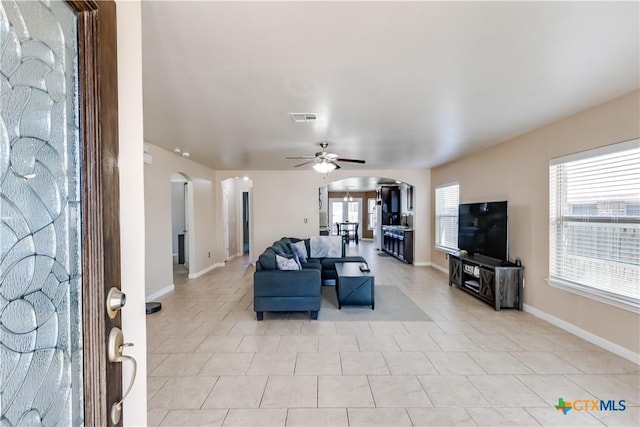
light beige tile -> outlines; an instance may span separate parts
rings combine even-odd
[[[538,374],[577,374],[581,373],[578,369],[569,363],[563,360],[554,354],[549,352],[511,352],[511,355],[518,359],[526,366]]]
[[[470,322],[459,320],[438,320],[434,323],[447,335],[454,334],[477,334],[481,332],[475,329]]]
[[[267,380],[267,376],[225,376],[220,378],[211,392],[202,405],[202,408],[208,409],[217,408],[223,409],[228,408],[258,408],[264,391]]]
[[[212,321],[208,322],[204,322],[195,332],[195,334],[210,336],[227,335],[230,330],[235,324],[234,322],[217,322]]]
[[[476,425],[465,409],[461,408],[454,410],[447,408],[407,408],[413,426],[474,426]]]
[[[254,353],[213,353],[210,358],[203,366],[198,375],[205,376],[238,375],[245,375],[254,356]]]
[[[496,335],[481,335],[467,334],[470,340],[479,346],[483,351],[523,351],[522,347],[506,336]]]
[[[168,409],[160,408],[149,408],[147,412],[147,427],[154,427],[159,426],[162,421],[169,411]]]
[[[295,320],[273,320],[265,321],[268,325],[265,331],[265,335],[275,335],[279,336],[294,335],[299,335],[301,331],[301,328],[303,321],[299,320]]]
[[[383,356],[392,375],[421,375],[436,374],[438,373],[431,363],[427,358],[423,352],[384,352]]]
[[[355,335],[339,335],[331,336],[319,336],[319,352],[332,352],[337,353],[341,351],[359,351],[358,344]]]
[[[427,335],[421,335],[410,334],[406,335],[394,335],[395,340],[402,351],[417,351],[424,352],[441,351],[441,348]]]
[[[230,329],[227,335],[264,335],[267,328],[267,324],[263,321],[259,322],[255,320],[249,321],[239,321],[235,322],[234,326]]]
[[[228,311],[230,312],[224,317],[223,321],[227,322],[244,321],[256,321],[256,312],[252,311],[245,310],[247,303],[243,303],[232,306],[235,310]]]
[[[317,376],[269,376],[260,407],[263,408],[317,408]]]
[[[366,376],[320,376],[318,379],[318,407],[322,408],[331,407],[341,408],[352,407],[375,407],[368,380]]]
[[[286,425],[288,427],[349,427],[349,422],[347,418],[347,412],[345,408],[293,408],[288,410]]]
[[[629,406],[623,411],[604,411],[592,412],[591,415],[597,418],[602,424],[609,426],[636,426],[640,425],[640,407],[636,406]]]
[[[342,370],[340,357],[339,353],[332,353],[324,352],[322,353],[298,353],[295,368],[295,375],[342,375]]]
[[[578,351],[574,352],[568,351],[566,352],[556,353],[559,357],[577,368],[584,373],[589,374],[624,374],[639,373],[640,366],[607,351]]]
[[[369,325],[374,335],[405,335],[409,333],[404,327],[402,322],[388,321],[378,321],[374,322],[369,322]]]
[[[636,406],[640,405],[640,382],[633,383],[628,381],[627,375],[566,375],[567,378],[591,394],[602,400],[625,400],[628,406]]]
[[[311,322],[306,322],[302,324],[300,335],[304,335],[320,336],[325,335],[336,335],[336,329],[335,322],[324,322],[315,321]]]
[[[285,409],[230,409],[222,426],[229,427],[280,427],[285,426],[287,410]]]
[[[442,350],[447,352],[456,351],[480,351],[481,349],[478,345],[471,341],[466,335],[458,334],[452,335],[431,335],[431,338],[439,345]]]
[[[281,338],[280,336],[263,336],[245,335],[235,351],[238,352],[247,352],[251,353],[258,352],[276,352]]]
[[[347,408],[350,427],[386,427],[413,426],[406,411],[404,408]]]
[[[358,342],[359,350],[363,352],[371,352],[376,351],[380,352],[385,351],[401,351],[393,336],[391,335],[356,335],[357,340]]]
[[[380,352],[342,352],[340,355],[342,366],[342,375],[388,375],[390,372],[385,361],[385,360]]]
[[[209,353],[189,353],[187,354],[171,354],[152,372],[148,375],[151,376],[177,377],[192,376],[196,376],[200,370],[211,356]]]
[[[242,340],[242,336],[211,336],[204,339],[195,351],[197,352],[212,353],[217,352],[221,353],[226,352],[234,352]]]
[[[497,407],[495,408],[466,408],[466,410],[478,426],[510,427],[514,426],[529,427],[537,426],[541,425],[522,408],[511,408]],[[547,408],[548,411],[553,408]]]
[[[361,322],[353,321],[355,322],[344,321],[336,322],[336,334],[341,335],[360,335],[371,334],[373,333],[369,325],[369,322]]]
[[[150,375],[147,379],[147,399],[149,399],[165,384],[169,377],[151,377]]]
[[[170,410],[160,425],[164,427],[165,426],[177,427],[181,426],[186,427],[211,427],[222,426],[222,422],[227,414],[227,409],[211,410],[199,409],[201,410]]]
[[[590,394],[585,390],[571,381],[563,375],[517,375],[518,379],[550,405],[556,405],[559,397],[564,396],[575,396],[576,399],[596,399],[596,397]]]
[[[181,377],[179,378],[170,378],[156,393],[149,401],[148,407],[152,409],[160,408],[171,409],[199,409],[216,383],[218,377]]]
[[[416,377],[411,375],[403,376],[396,375],[392,376],[369,376],[369,381],[374,398],[376,407],[429,407],[433,406]]]
[[[260,353],[255,353],[253,360],[247,372],[247,375],[293,375],[297,356],[296,352],[288,353],[275,353],[264,352]]]
[[[173,338],[168,338],[154,350],[154,353],[166,353],[170,354],[175,353],[191,353],[195,351],[205,338],[203,335],[197,335],[195,336],[184,336]]]
[[[539,397],[515,377],[511,375],[469,375],[468,379],[491,405],[497,407],[508,407],[549,406]]]
[[[445,332],[440,328],[439,328],[435,322],[431,321],[415,321],[413,322],[403,322],[403,325],[410,335],[416,335],[442,334]]]
[[[424,353],[441,375],[453,375],[457,374],[461,375],[484,374],[486,373],[478,364],[465,353],[461,352],[429,352]]]
[[[459,375],[430,375],[417,377],[434,406],[439,407],[478,407],[491,406],[487,401],[465,376]]]
[[[285,336],[281,337],[280,341],[277,352],[318,352],[318,336],[312,336],[298,335],[296,336]]]
[[[520,333],[510,335],[509,338],[525,350],[528,351],[542,351],[561,352],[565,351],[564,349],[555,343],[549,340],[544,335],[539,335],[525,334],[520,332]]]
[[[561,427],[568,426],[575,426],[579,427],[588,426],[603,426],[590,412],[583,412],[571,411],[565,415],[562,411],[556,410],[551,410],[547,407],[541,407],[539,408],[525,408],[526,411],[540,424],[544,426],[557,426]]]
[[[525,366],[510,354],[506,352],[468,352],[467,354],[485,371],[489,374],[533,374],[534,372]]]

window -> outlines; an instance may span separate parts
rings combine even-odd
[[[436,232],[436,237],[435,241],[436,247],[444,249],[457,249],[458,245],[458,215],[459,193],[459,184],[448,184],[435,188],[435,214],[436,222],[435,226]]]
[[[550,165],[550,246],[549,259],[550,283],[566,288],[626,307],[640,308],[640,204],[640,139],[629,141],[551,160]]]
[[[377,223],[376,206],[376,199],[374,198],[369,198],[368,200],[367,198],[368,206],[368,229],[371,230],[375,229]]]

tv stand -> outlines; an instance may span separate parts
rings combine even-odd
[[[455,285],[466,292],[491,305],[498,311],[502,308],[513,308],[523,310],[523,267],[519,267],[509,263],[505,263],[485,257],[462,255],[458,253],[449,254],[449,286]]]

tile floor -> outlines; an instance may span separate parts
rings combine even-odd
[[[427,267],[408,266],[392,258],[378,256],[371,243],[350,244],[349,253],[359,253],[367,259],[376,277],[376,286],[397,285],[433,319],[428,322],[334,322],[310,321],[305,313],[265,314],[265,320],[257,323],[252,307],[252,268],[246,258],[238,258],[198,279],[188,280],[184,274],[175,274],[176,291],[163,299],[163,310],[147,317],[148,349],[148,423],[152,426],[414,426],[477,425],[481,426],[640,425],[640,367],[528,314],[511,310],[496,311],[458,289],[448,287],[446,274]],[[627,409],[623,412],[570,412],[566,415],[553,408],[560,396],[566,400],[587,399],[626,399]]]

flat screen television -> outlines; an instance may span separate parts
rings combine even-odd
[[[458,250],[465,250],[469,255],[489,257],[501,261],[508,261],[508,226],[507,201],[459,204],[458,233]]]

